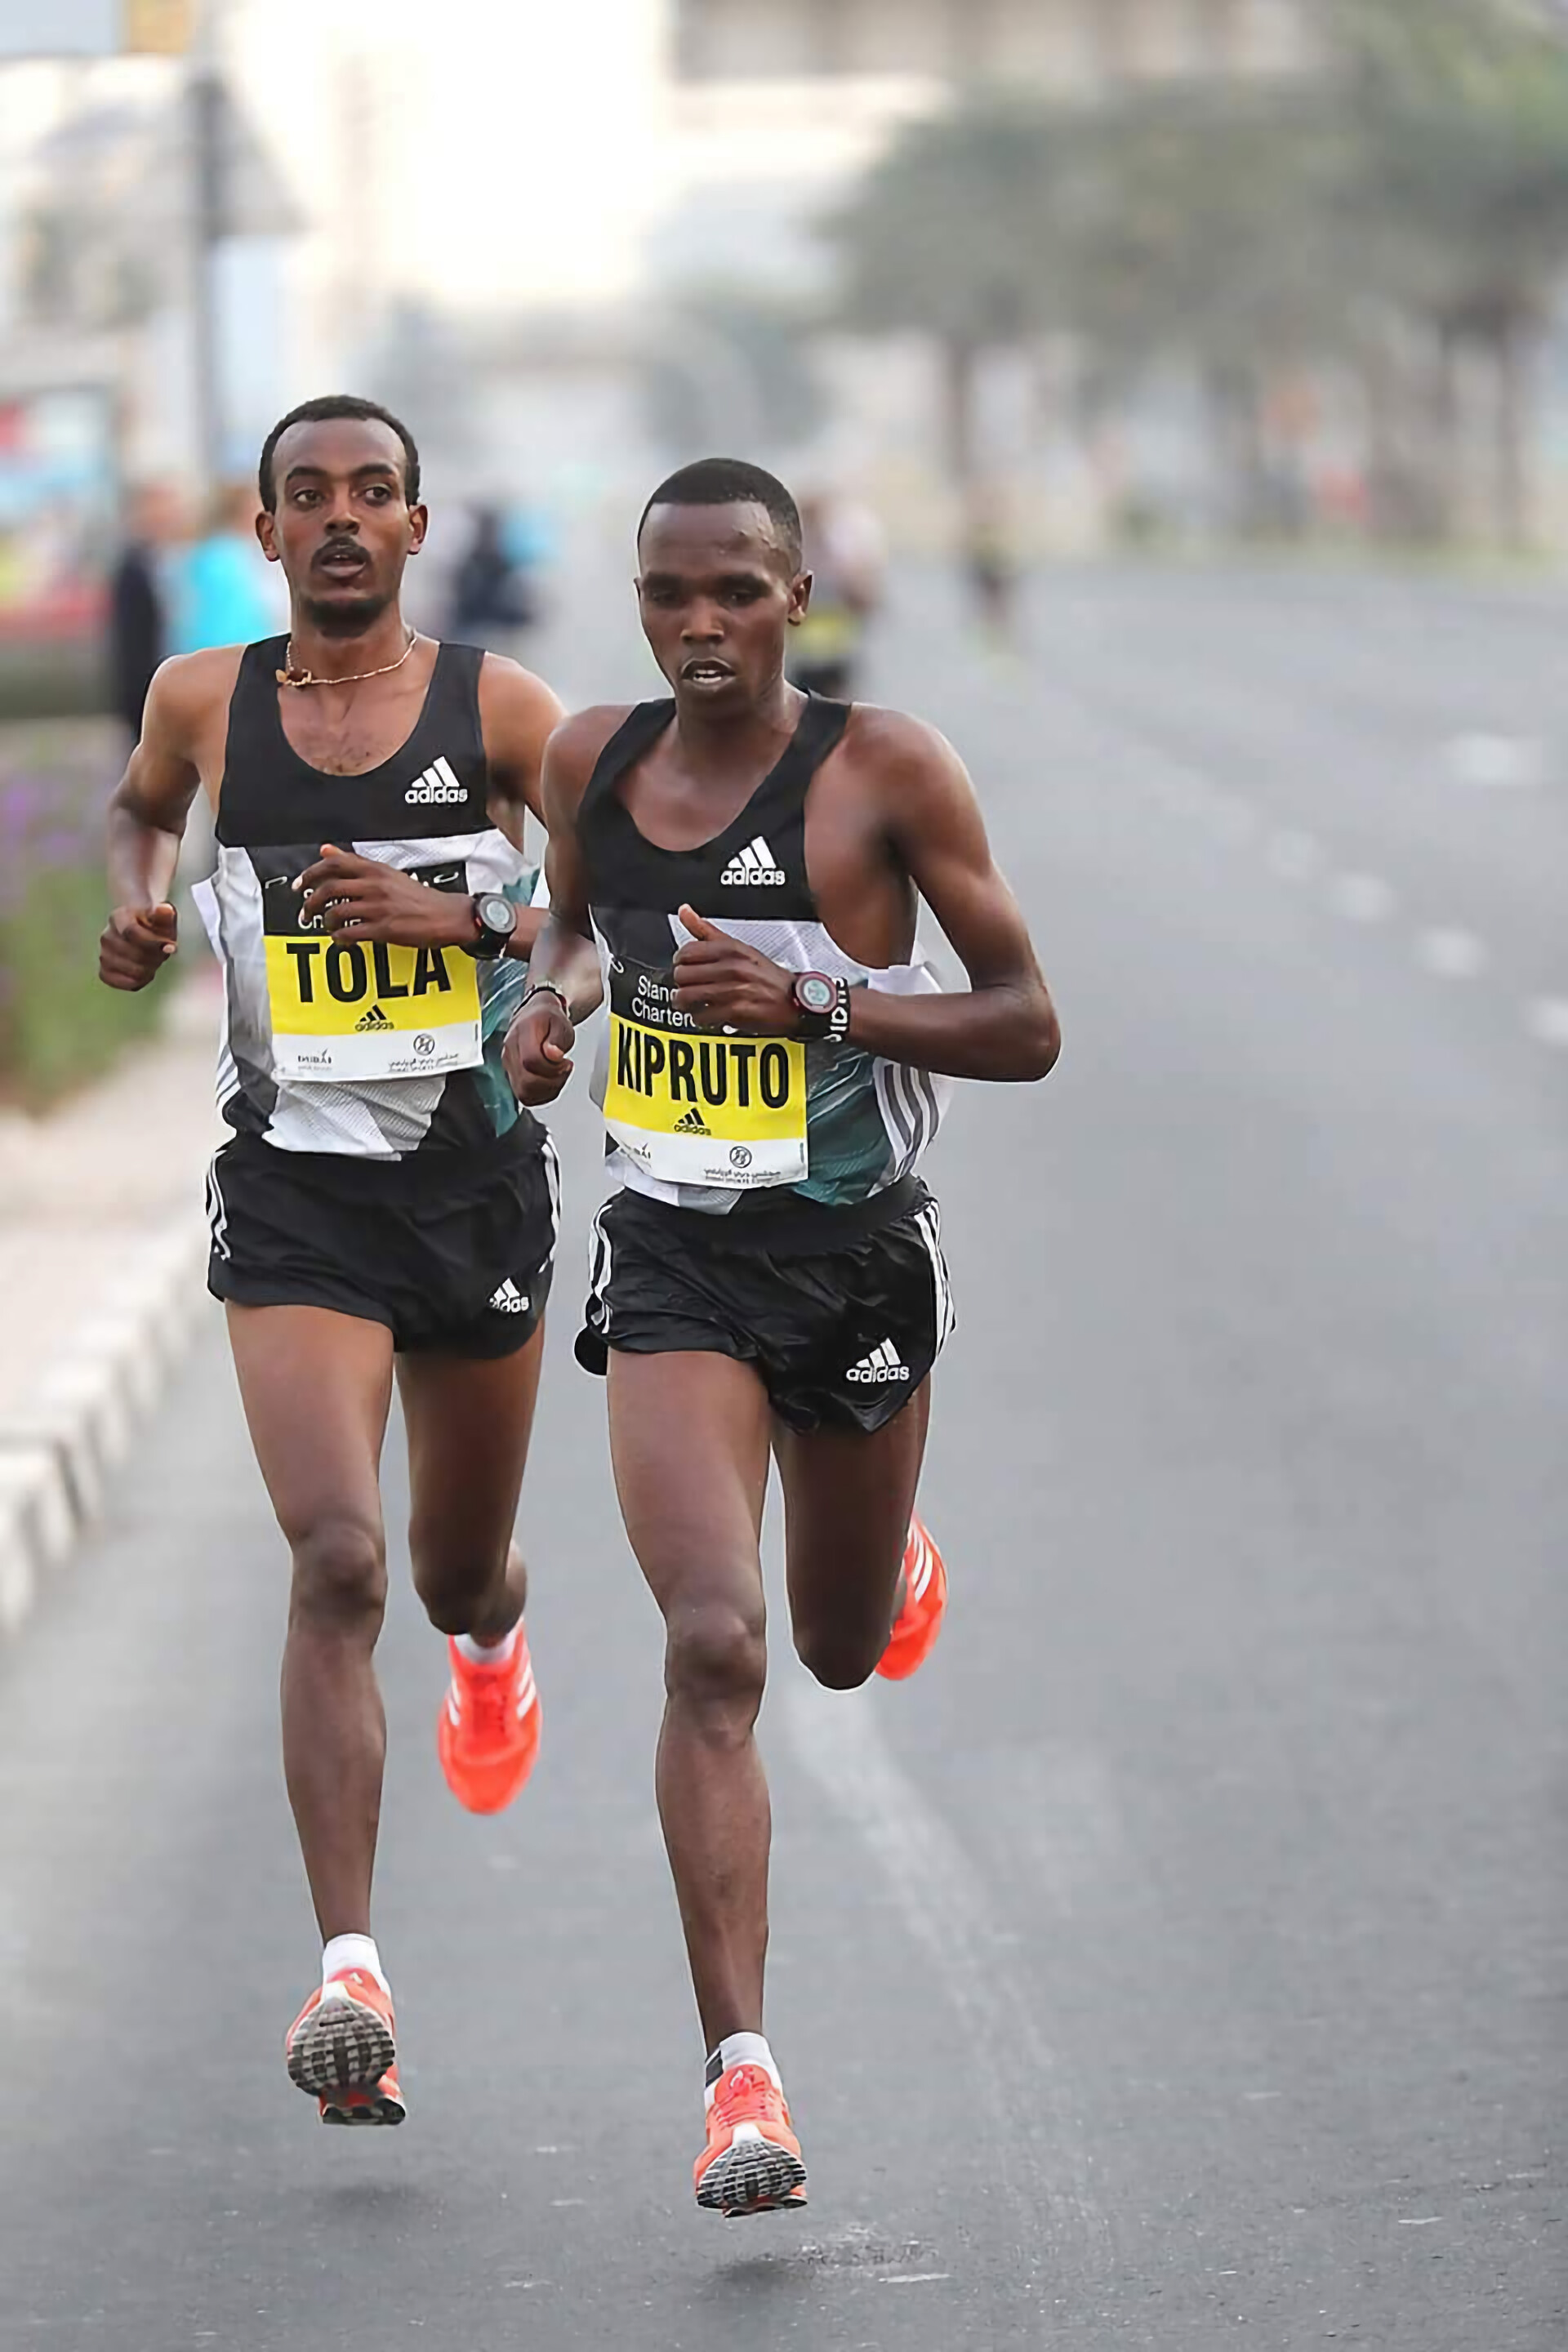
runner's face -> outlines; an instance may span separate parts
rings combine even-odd
[[[772,517],[758,504],[740,503],[728,506],[659,506],[647,518],[639,546],[640,572],[637,583],[642,626],[659,667],[683,706],[739,709],[759,701],[783,675],[786,629],[804,615],[810,589],[810,576],[799,573]]]
[[[279,440],[274,457],[275,512],[259,518],[258,535],[268,557],[281,562],[298,612],[329,635],[354,635],[363,631],[398,599],[405,565],[425,539],[426,509],[407,503],[403,445],[392,428],[374,420],[340,419],[293,425]]]

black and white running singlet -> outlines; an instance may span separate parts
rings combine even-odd
[[[610,1173],[633,1191],[666,1204],[724,1214],[757,1190],[837,1208],[858,1204],[911,1175],[939,1127],[952,1082],[843,1044],[709,1033],[672,1005],[674,954],[688,936],[676,912],[683,903],[790,971],[814,971],[888,993],[936,992],[940,983],[927,961],[872,969],[844,954],[823,926],[805,867],[805,804],[814,776],[844,735],[849,707],[812,698],[779,762],[724,832],[691,852],[660,849],[641,835],[620,795],[621,781],[673,722],[673,699],[638,705],[603,751],[581,804],[577,826],[609,1010],[593,1087],[608,1128]]]
[[[358,775],[331,775],[306,763],[282,730],[276,674],[286,656],[281,637],[246,648],[232,697],[216,824],[217,868],[195,894],[226,979],[226,1027],[218,1070],[218,1103],[230,1127],[289,1153],[341,1155],[384,1162],[485,1144],[511,1132],[521,1149],[542,1132],[517,1106],[500,1066],[500,1043],[527,979],[521,961],[479,961],[462,950],[341,941],[305,920],[294,880],[331,843],[413,873],[430,887],[463,894],[491,890],[527,904],[535,876],[492,819],[478,697],[482,651],[442,643],[420,715],[407,741],[383,764]]]

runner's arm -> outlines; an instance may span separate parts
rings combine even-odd
[[[108,878],[113,912],[100,939],[100,978],[110,988],[134,992],[148,984],[177,949],[176,914],[167,894],[173,886],[187,815],[202,782],[194,753],[205,687],[204,656],[176,657],[159,667],[148,693],[141,736],[110,804],[107,824]]]
[[[882,802],[887,850],[916,884],[963,961],[972,983],[969,992],[904,996],[858,986],[849,992],[848,1041],[887,1059],[955,1076],[1020,1083],[1047,1076],[1059,1052],[1059,1029],[1020,910],[993,860],[973,786],[955,753],[933,730],[892,714],[878,714],[875,734],[857,747],[866,789]],[[687,907],[679,911],[693,940],[676,955],[676,1008],[757,1034],[788,1034],[798,1024],[790,973]]]
[[[889,721],[889,756],[878,763],[888,800],[889,844],[961,961],[972,985],[968,992],[901,997],[867,988],[852,991],[848,1040],[882,1057],[952,1076],[1002,1082],[1034,1082],[1049,1074],[1060,1053],[1060,1028],[1022,912],[993,857],[976,793],[964,765],[942,737],[917,721]]]
[[[550,687],[511,659],[487,653],[481,668],[479,693],[481,726],[489,775],[491,813],[498,825],[519,850],[523,850],[526,818],[530,814],[544,823],[542,773],[546,746],[566,714]]]
[[[590,1017],[603,998],[602,978],[589,911],[586,872],[577,835],[577,811],[608,729],[604,713],[590,711],[566,722],[551,740],[543,768],[543,814],[548,835],[545,866],[550,908],[530,963],[529,996],[510,1027],[504,1051],[505,1064],[520,1100],[532,1106],[552,1101],[569,1079],[577,1024]]]

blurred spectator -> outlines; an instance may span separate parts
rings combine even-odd
[[[473,539],[453,573],[448,635],[455,640],[504,651],[510,649],[507,641],[533,625],[537,617],[537,597],[530,566],[506,543],[501,515],[492,507],[475,509]]]
[[[963,562],[982,629],[996,650],[1013,650],[1016,641],[1016,599],[1021,568],[1008,497],[1003,487],[994,481],[973,483],[967,496],[963,522]]]
[[[801,506],[805,565],[814,576],[813,593],[807,616],[792,636],[790,672],[793,682],[803,690],[839,700],[853,697],[867,627],[881,602],[884,549],[880,527],[868,508],[847,496],[821,495],[807,498]]]
[[[172,553],[184,534],[184,518],[180,495],[170,484],[150,483],[137,489],[131,503],[128,533],[110,579],[109,649],[113,709],[135,739],[140,737],[144,700],[154,671],[172,647],[169,572]]]
[[[253,487],[231,483],[215,493],[205,533],[190,548],[179,570],[175,650],[185,652],[230,644],[248,644],[273,635],[287,626],[286,601],[280,580],[265,560],[254,531],[258,501]]]

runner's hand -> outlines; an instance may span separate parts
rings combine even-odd
[[[325,844],[321,859],[297,878],[293,887],[302,894],[301,924],[353,940],[423,948],[461,947],[477,937],[470,900],[466,895],[433,888],[405,870]]]
[[[674,1008],[697,1018],[704,1027],[722,1026],[742,1032],[774,1036],[792,1034],[799,1018],[793,993],[793,975],[751,947],[728,937],[688,905],[680,907],[678,918],[693,938],[674,957]]]
[[[117,990],[134,992],[145,987],[177,950],[177,916],[174,905],[166,902],[149,908],[122,907],[114,910],[100,939],[100,976],[103,983]]]
[[[529,1003],[513,1019],[503,1044],[503,1065],[518,1101],[530,1108],[546,1105],[555,1100],[564,1087],[574,1067],[570,1056],[576,1032],[556,996],[542,993]]]

